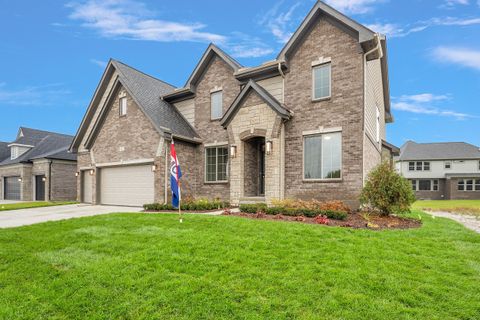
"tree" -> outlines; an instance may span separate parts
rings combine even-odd
[[[411,204],[416,200],[411,185],[408,180],[399,175],[391,166],[388,162],[384,162],[373,169],[368,176],[360,197],[360,203],[380,212],[381,215],[388,215],[392,213],[402,213],[410,211]]]

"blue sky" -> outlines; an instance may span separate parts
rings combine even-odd
[[[0,141],[13,140],[19,125],[74,134],[81,120],[109,58],[115,58],[177,86],[182,86],[210,41],[214,42],[248,67],[273,59],[313,5],[314,0],[261,0],[227,1],[223,0],[195,1],[169,1],[99,0],[63,2],[59,1],[19,1],[0,0]],[[387,135],[390,142],[400,145],[408,139],[420,142],[447,141],[466,141],[480,146],[480,0],[441,0],[433,1],[411,0],[329,0],[329,4],[376,31],[387,34],[392,102],[395,123],[388,126]]]

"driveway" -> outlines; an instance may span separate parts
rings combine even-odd
[[[0,213],[0,228],[6,228],[15,227],[34,224],[49,221],[54,221],[81,217],[85,217],[117,212],[139,212],[144,209],[137,207],[105,206],[96,205],[98,206],[82,204],[75,204],[73,205],[67,205],[47,207],[14,210],[2,211]]]
[[[428,211],[426,212],[430,214],[433,216],[437,217],[441,217],[451,219],[458,222],[462,224],[467,228],[472,230],[478,233],[480,233],[480,220],[474,216],[456,214],[454,213],[438,211]]]

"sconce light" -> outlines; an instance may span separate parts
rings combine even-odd
[[[45,177],[46,176],[42,177],[42,181],[44,182],[48,179]]]
[[[94,169],[90,169],[89,173],[92,177],[94,174],[95,170]]]
[[[267,141],[265,147],[265,151],[267,155],[268,153],[268,155],[272,153],[273,144],[272,141]]]
[[[19,182],[22,182],[22,178],[20,176],[18,179]]]
[[[236,156],[236,149],[237,149],[235,145],[231,145],[230,148],[230,156],[231,158],[235,158]]]
[[[78,177],[79,176],[79,172],[77,172],[79,171],[75,172],[75,176]]]
[[[155,164],[154,163],[151,167],[151,171],[154,172],[157,170],[157,165]]]

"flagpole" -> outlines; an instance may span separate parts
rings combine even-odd
[[[181,192],[180,181],[178,181],[179,195],[179,203],[178,207],[179,215],[179,222],[182,223],[183,223],[183,220],[181,210]]]

